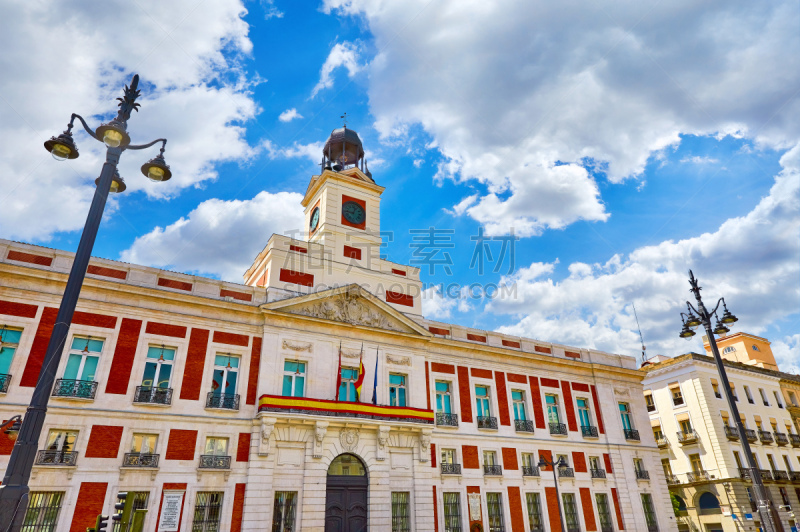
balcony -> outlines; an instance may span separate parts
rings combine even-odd
[[[765,481],[769,481],[773,480],[772,475],[770,470],[760,469],[760,473],[761,479]]]
[[[697,482],[704,482],[709,481],[710,477],[708,472],[704,470],[698,470],[700,471],[695,471],[687,473],[687,478],[688,482],[692,483]]]
[[[779,432],[775,432],[773,433],[775,441],[778,446],[783,446],[788,445],[789,441],[787,435],[784,433]]]
[[[534,433],[534,425],[533,421],[529,420],[515,420],[514,425],[515,423],[515,431],[518,432]]]
[[[12,376],[9,374],[0,374],[0,393],[7,393],[10,384],[11,378]]]
[[[203,469],[213,469],[226,470],[231,468],[231,456],[211,455],[201,455],[198,468]]]
[[[484,475],[498,476],[502,476],[503,472],[502,471],[502,465],[484,465],[483,467],[484,471]]]
[[[677,407],[679,406],[683,406],[684,404],[684,399],[681,397],[673,397],[673,405]]]
[[[749,468],[739,468],[739,472],[740,476],[743,480],[752,480],[752,476],[751,471]]]
[[[215,392],[208,392],[205,408],[225,409],[230,410],[238,410],[240,397],[239,394],[218,394]]]
[[[728,439],[738,441],[740,437],[737,427],[726,425],[724,427],[725,434]]]
[[[258,400],[258,412],[272,412],[290,417],[298,415],[303,416],[307,415],[346,418],[362,420],[367,419],[378,421],[387,421],[407,423],[433,425],[435,420],[435,414],[432,410],[400,406],[373,405],[369,403],[338,401],[326,399],[276,396],[263,394]],[[457,421],[457,417],[452,418]]]
[[[37,452],[36,461],[36,465],[71,466],[75,466],[78,454],[77,452],[73,451],[41,450]]]
[[[773,469],[772,474],[774,480],[779,481],[788,481],[789,479],[789,475],[786,471],[774,470]]]
[[[759,430],[758,433],[759,438],[762,444],[771,444],[773,441],[773,436],[771,432],[763,430]]]
[[[669,447],[669,442],[667,438],[666,437],[662,437],[660,438],[656,438],[656,443],[659,449],[664,449]]]
[[[699,442],[699,436],[695,430],[687,431],[678,431],[677,435],[679,442],[683,445],[693,444]]]
[[[756,431],[753,429],[745,429],[745,435],[747,439],[750,443],[754,443],[758,441],[758,437]]]
[[[524,466],[523,465],[522,470],[523,477],[539,477],[540,475],[540,471],[538,467],[534,466]]]
[[[800,435],[796,434],[788,434],[792,447],[800,447]]]
[[[790,479],[792,482],[796,482],[800,481],[800,472],[791,471],[789,474]]]
[[[63,379],[57,379],[52,394],[53,397],[61,397],[94,400],[98,383],[94,381],[71,380]]]
[[[559,467],[558,470],[558,474],[559,478],[563,477],[570,478],[574,478],[574,469],[569,467]]]
[[[459,423],[458,414],[444,413],[438,412],[440,413],[436,413],[436,417],[435,421],[437,426],[458,427]]]
[[[172,388],[168,388],[136,386],[133,402],[139,404],[147,404],[170,405],[172,400],[173,390]]]
[[[666,481],[668,485],[671,485],[680,484],[680,481],[678,477],[674,475],[666,475]]]
[[[647,404],[647,410],[648,412],[652,412],[656,411],[656,406],[653,404]]]
[[[638,430],[630,429],[624,429],[624,436],[626,440],[631,441],[640,441],[640,437],[639,432]]]
[[[562,423],[549,423],[549,430],[551,435],[566,435],[568,434],[566,425]]]
[[[477,425],[479,429],[483,429],[496,430],[498,429],[497,418],[488,416],[477,416]]]
[[[139,468],[157,468],[159,461],[159,454],[143,453],[125,453],[123,459],[122,467]]]
[[[635,471],[637,480],[650,480],[650,476],[648,471],[636,469]]]
[[[606,471],[603,469],[590,469],[591,478],[600,478],[605,479],[606,477]]]
[[[581,432],[583,437],[588,438],[598,438],[598,431],[597,427],[593,426],[581,426]]]
[[[461,475],[461,465],[453,463],[441,463],[441,474],[446,475]]]

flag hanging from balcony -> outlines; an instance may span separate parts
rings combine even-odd
[[[337,379],[336,384],[335,395],[334,400],[338,401],[339,400],[341,384],[341,368],[342,370],[341,361],[341,341],[340,343],[339,352],[339,356],[337,374]]]
[[[376,346],[376,359],[374,379],[373,390],[372,404],[377,406],[377,395],[378,373],[378,362],[379,356],[378,349]]]
[[[362,345],[357,379],[354,384],[355,384],[356,396],[356,402],[360,401],[362,387],[364,379],[365,374],[363,362],[363,342]]]

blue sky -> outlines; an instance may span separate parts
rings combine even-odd
[[[163,187],[145,182],[136,168],[154,153],[125,153],[122,171],[130,190],[110,203],[94,254],[236,281],[271,234],[299,227],[299,196],[318,167],[319,149],[344,112],[364,143],[375,180],[384,187],[381,228],[396,233],[386,252],[394,262],[413,263],[408,229],[453,229],[452,274],[422,270],[428,284],[515,283],[517,295],[506,300],[441,298],[430,291],[424,309],[429,318],[632,355],[640,350],[630,305],[635,303],[650,354],[702,350],[700,343],[678,340],[680,302],[689,295],[686,273],[692,267],[711,297],[724,296],[742,320],[738,329],[769,337],[786,368],[800,360],[800,216],[797,203],[800,132],[790,118],[798,109],[799,67],[786,50],[798,48],[798,7],[788,2],[757,11],[744,2],[724,6],[607,4],[559,7],[521,2],[500,8],[490,3],[409,2],[402,7],[370,1],[200,3],[187,0],[170,5],[150,3],[124,8],[129,25],[113,37],[94,30],[116,14],[79,9],[70,28],[38,6],[15,6],[0,39],[14,50],[0,61],[10,75],[0,82],[0,120],[6,139],[0,236],[70,250],[76,247],[101,153],[80,133],[81,160],[57,164],[41,148],[41,141],[61,130],[73,110],[95,123],[112,115],[120,87],[137,71],[144,82],[141,112],[133,116],[128,127],[136,142],[168,136],[167,156],[176,178]],[[514,273],[469,269],[475,236],[483,225],[491,235],[518,234]],[[66,62],[50,56],[55,42],[65,48]]]

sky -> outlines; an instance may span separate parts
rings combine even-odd
[[[128,131],[136,144],[166,136],[171,181],[151,184],[138,170],[157,150],[124,153],[119,167],[128,191],[109,200],[94,255],[237,282],[271,235],[300,229],[303,223],[300,200],[319,163],[323,143],[346,111],[348,126],[360,134],[375,181],[383,187],[381,229],[392,234],[383,251],[391,261],[418,266],[426,288],[422,311],[428,318],[554,342],[640,357],[639,323],[649,356],[704,352],[700,339],[678,339],[692,268],[710,306],[721,296],[740,319],[733,329],[770,338],[781,369],[800,373],[800,78],[800,6],[795,2],[548,2],[323,0],[318,2],[215,0],[140,1],[123,3],[7,1],[0,24],[0,153],[0,237],[67,250],[76,249],[103,157],[102,146],[76,129],[79,159],[57,163],[41,144],[64,129],[73,111],[95,126],[115,115],[116,99],[135,72],[141,76],[141,109],[130,118]],[[432,227],[436,249],[419,244]]]

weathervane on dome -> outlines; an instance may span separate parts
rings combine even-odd
[[[347,128],[346,127],[347,114],[345,111],[344,114],[339,117],[343,120],[343,127]]]

